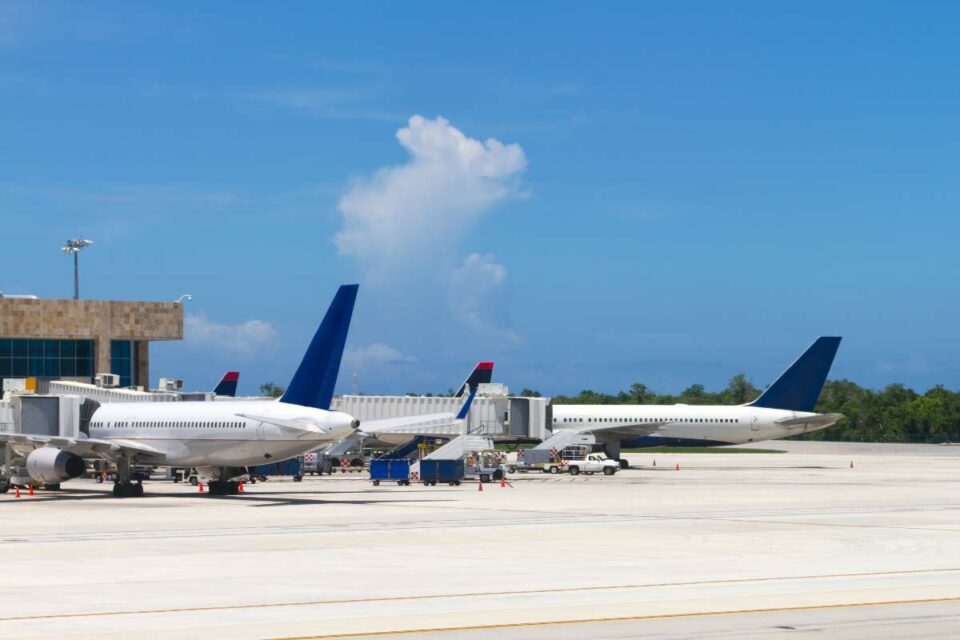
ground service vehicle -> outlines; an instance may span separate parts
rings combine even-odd
[[[590,453],[581,458],[563,458],[568,470],[571,475],[578,475],[581,473],[591,475],[599,472],[605,475],[613,475],[619,470],[620,466],[619,461],[608,458],[604,453]]]

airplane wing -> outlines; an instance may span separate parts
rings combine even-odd
[[[106,440],[87,438],[69,438],[65,437],[25,434],[17,434],[1,433],[0,442],[5,443],[18,453],[24,455],[35,449],[46,446],[55,447],[83,457],[100,457],[112,460],[122,452],[132,453],[158,461],[165,458],[165,453],[142,443],[123,440]]]
[[[644,436],[649,435],[657,431],[669,422],[665,421],[649,421],[640,423],[626,425],[620,424],[602,425],[604,424],[594,424],[588,427],[583,427],[575,430],[579,433],[589,433],[602,439],[613,440],[618,440]]]
[[[394,431],[402,431],[408,429],[446,427],[454,424],[458,421],[454,413],[441,413],[363,421],[360,426],[360,431],[365,435],[375,436],[379,433]]]

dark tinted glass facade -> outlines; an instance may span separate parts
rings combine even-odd
[[[127,340],[111,340],[111,373],[118,375],[120,379],[119,383],[121,387],[126,387],[135,384],[134,377],[136,352],[133,341]]]
[[[20,378],[29,376],[58,378],[63,377],[80,377],[93,379],[94,340],[27,339],[9,338],[0,338],[0,378],[13,377]]]

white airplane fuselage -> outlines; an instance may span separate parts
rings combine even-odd
[[[662,423],[655,432],[647,436],[624,439],[622,443],[624,447],[656,445],[660,439],[663,443],[698,445],[702,446],[745,443],[782,438],[825,428],[833,424],[839,417],[831,419],[824,414],[748,406],[684,405],[553,405],[553,430],[584,429],[653,422]],[[808,423],[803,418],[811,418]]]
[[[162,466],[216,466],[232,467],[249,466],[291,458],[310,451],[324,444],[342,439],[354,431],[357,422],[347,414],[280,402],[242,401],[211,402],[119,403],[105,404],[96,410],[90,420],[89,438],[142,445],[164,454]],[[275,419],[279,422],[297,424],[296,429],[270,423],[255,417]]]

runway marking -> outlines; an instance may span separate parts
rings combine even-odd
[[[94,612],[88,612],[0,617],[0,622],[128,616],[141,615],[222,611],[245,609],[261,609],[413,601],[546,594],[680,587],[770,582],[891,576],[960,572],[959,568],[928,569],[790,576],[675,582],[607,585],[546,589],[537,589],[417,595],[405,596],[299,601],[283,603],[256,603],[232,605]]]
[[[677,619],[701,617],[772,613],[866,607],[872,607],[917,604],[960,602],[960,597],[945,597],[922,599],[832,604],[750,609],[642,615],[634,616],[601,617],[595,618],[509,623],[385,631],[379,631],[360,633],[344,633],[317,635],[276,637],[271,640],[327,640],[341,638],[355,638],[392,636],[431,633],[443,633],[533,627],[654,620]]]

